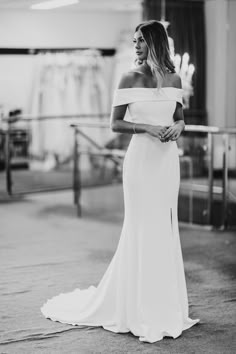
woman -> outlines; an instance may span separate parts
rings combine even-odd
[[[124,162],[123,173],[125,212],[124,222],[119,244],[110,264],[102,279],[96,288],[92,286],[85,290],[77,289],[71,293],[60,295],[48,301],[42,308],[42,312],[47,318],[69,324],[100,326],[114,332],[131,332],[142,341],[153,343],[166,336],[177,337],[186,329],[196,324],[199,320],[191,320],[188,316],[188,304],[184,272],[178,229],[177,210],[177,202],[179,183],[179,162],[176,142],[184,128],[181,81],[175,70],[170,58],[167,34],[162,24],[157,21],[147,21],[137,27],[134,36],[134,47],[140,65],[123,76],[114,98],[111,125],[113,131],[133,134]],[[123,121],[128,108],[132,121]]]

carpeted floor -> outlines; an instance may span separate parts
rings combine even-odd
[[[101,328],[75,327],[52,322],[43,318],[39,309],[45,300],[61,292],[70,291],[77,287],[85,288],[92,284],[96,285],[100,280],[112,257],[119,239],[123,215],[123,206],[121,185],[84,190],[83,195],[83,219],[76,218],[76,211],[72,203],[72,193],[68,191],[30,196],[17,202],[0,204],[0,243],[1,275],[0,279],[1,343],[0,353],[43,353],[47,354],[114,353],[209,354],[236,353],[235,338],[235,321],[236,315],[235,306],[236,294],[234,286],[236,270],[235,250],[236,234],[232,232],[214,232],[181,227],[181,236],[189,296],[191,317],[200,317],[201,323],[185,332],[176,340],[168,338],[154,344],[142,343],[131,334],[115,334]]]

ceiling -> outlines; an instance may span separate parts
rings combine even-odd
[[[94,11],[95,10],[104,11],[108,10],[121,11],[130,11],[139,10],[141,6],[141,0],[80,0],[78,4],[71,5],[66,7],[62,7],[54,10],[53,11],[68,11],[77,11],[75,10],[81,11],[90,10]],[[30,5],[45,1],[47,0],[0,0],[0,10],[30,10]]]

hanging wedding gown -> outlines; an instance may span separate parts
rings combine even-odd
[[[112,65],[112,58],[103,58],[99,50],[91,49],[93,50],[69,51],[65,52],[40,54],[35,57],[35,70],[29,106],[29,112],[34,116],[60,116],[57,118],[49,118],[44,120],[40,119],[36,119],[31,122],[31,132],[30,153],[32,157],[30,167],[33,169],[50,170],[67,161],[73,156],[73,129],[69,126],[73,123],[78,123],[78,116],[81,115],[87,115],[86,119],[91,115],[90,120],[94,119],[94,116],[101,114],[107,115],[109,104],[109,69]],[[99,144],[103,146],[114,135],[109,129],[81,127],[81,130],[92,138]],[[83,150],[87,151],[92,145],[84,139],[80,139],[80,145]],[[91,169],[90,163],[86,162],[86,155],[84,154],[81,161],[82,169]],[[68,117],[61,119],[61,115],[68,115],[77,116],[73,118]]]
[[[178,229],[177,210],[177,202],[179,183],[179,162],[177,146],[176,142],[161,143],[158,139],[144,133],[133,135],[124,160],[123,173],[123,180],[125,211],[124,223],[117,249],[103,277],[97,287],[91,286],[87,289],[75,289],[72,293],[61,294],[47,301],[41,309],[45,317],[57,321],[74,325],[80,325],[101,326],[105,329],[114,332],[131,332],[141,340],[152,343],[161,339],[165,336],[177,337],[185,330],[196,324],[199,320],[193,320],[188,317],[188,302],[181,249]],[[113,106],[127,104],[133,122],[167,126],[173,124],[173,116],[177,102],[182,103],[182,89],[166,87],[160,89],[142,88],[116,89]]]

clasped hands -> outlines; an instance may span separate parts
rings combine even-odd
[[[165,142],[172,141],[176,141],[179,137],[180,136],[182,131],[183,131],[183,126],[181,123],[177,122],[170,126],[150,126],[150,127],[147,131],[149,134],[155,137],[159,138],[160,141],[164,143]]]

